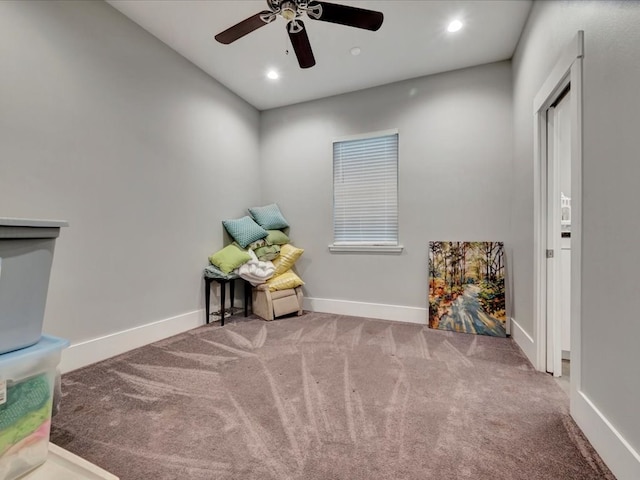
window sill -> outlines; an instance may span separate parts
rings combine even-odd
[[[395,246],[387,245],[334,245],[332,244],[328,246],[331,253],[364,253],[387,254],[401,254],[404,248],[402,245],[393,245]]]

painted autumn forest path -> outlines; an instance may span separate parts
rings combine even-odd
[[[473,285],[465,285],[463,294],[454,300],[450,308],[450,312],[442,316],[439,324],[439,328],[461,332],[474,333],[494,336],[505,337],[506,335],[505,329],[500,321],[484,312],[478,299],[478,295],[480,291],[480,287]]]

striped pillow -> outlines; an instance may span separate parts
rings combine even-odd
[[[266,282],[266,284],[271,292],[281,290],[291,289],[305,284],[293,271],[290,270],[280,275],[275,276]]]
[[[296,247],[290,244],[286,244],[281,247],[279,256],[273,260],[274,265],[275,269],[274,275],[280,275],[291,269],[295,263],[305,250]]]

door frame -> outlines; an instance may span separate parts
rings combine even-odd
[[[571,378],[571,407],[580,388],[581,352],[581,269],[582,223],[582,61],[584,54],[584,31],[579,31],[565,49],[536,96],[533,103],[534,127],[534,312],[534,339],[536,347],[536,368],[541,371],[546,371],[546,351],[547,270],[546,263],[547,235],[546,187],[547,183],[547,111],[562,93],[569,84],[572,94],[570,107],[571,129],[571,151],[572,231],[571,270]]]
[[[541,176],[541,187],[545,193],[542,199],[544,203],[543,210],[546,214],[546,248],[554,252],[553,260],[546,258],[545,262],[546,272],[546,319],[545,323],[546,333],[546,361],[545,371],[558,378],[562,373],[561,318],[561,303],[560,292],[562,277],[561,279],[560,204],[560,158],[558,152],[558,127],[555,111],[555,103],[545,110],[546,124],[546,146],[544,154],[546,161],[546,175]],[[562,97],[562,92],[558,98]]]

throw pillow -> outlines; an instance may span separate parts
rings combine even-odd
[[[269,237],[265,237],[265,238],[257,240],[257,241],[250,243],[247,247],[248,250],[254,250],[265,245],[267,245],[266,239]]]
[[[283,228],[290,227],[276,203],[260,207],[253,207],[248,209],[251,215],[259,225],[268,230],[282,229]]]
[[[229,279],[236,278],[235,273],[225,273],[220,270],[216,265],[210,264],[204,270],[204,276],[208,278],[225,279]]]
[[[234,270],[245,263],[252,259],[248,253],[234,245],[229,245],[210,256],[209,260],[211,264],[219,268],[223,273],[227,274]]]
[[[270,246],[265,246],[257,248],[254,252],[257,257],[259,261],[271,261],[275,259],[280,253],[280,246],[276,245],[272,245]]]
[[[290,270],[280,275],[275,276],[266,282],[266,284],[271,292],[279,290],[284,290],[294,288],[305,284],[293,271]]]
[[[268,230],[268,235],[265,239],[267,245],[283,245],[289,243],[290,241],[289,237],[285,233],[280,230]]]
[[[259,225],[247,215],[239,219],[225,220],[222,223],[227,231],[235,241],[239,244],[241,248],[245,248],[251,243],[264,238],[268,235],[267,231]]]
[[[280,254],[277,258],[273,260],[274,265],[275,269],[274,275],[280,275],[291,269],[297,260],[302,254],[304,250],[289,244],[281,246]]]

